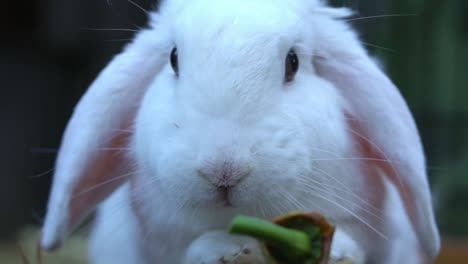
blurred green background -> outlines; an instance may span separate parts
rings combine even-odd
[[[146,14],[126,0],[31,0],[25,1],[3,0],[0,4],[0,81],[1,85],[0,108],[1,127],[0,132],[0,162],[1,166],[0,185],[0,240],[11,240],[23,226],[30,224],[41,225],[51,178],[51,171],[62,132],[74,106],[89,84],[106,64],[132,37],[133,33],[126,31],[96,31],[85,28],[116,28],[137,29],[146,25]],[[353,26],[357,28],[370,52],[379,59],[389,75],[401,90],[416,118],[425,146],[428,162],[428,168],[439,226],[444,237],[468,239],[468,87],[468,0],[395,0],[391,1],[357,0],[333,0],[332,5],[352,7],[362,19],[352,21]],[[152,0],[135,0],[142,8],[151,9],[157,4]]]
[[[385,60],[388,64],[389,73],[398,85],[409,102],[414,112],[422,134],[427,153],[429,173],[432,183],[440,228],[445,235],[456,236],[468,236],[468,230],[468,143],[468,5],[468,1],[457,0],[445,1],[399,1],[392,1],[389,13],[396,13],[406,10],[419,15],[406,21],[399,20],[385,26],[384,30],[376,37],[399,51],[397,55],[386,54]]]
[[[413,14],[408,16],[381,18],[382,22],[372,18],[367,23],[377,23],[381,25],[368,36],[369,42],[394,50],[371,49],[377,56],[382,59],[388,73],[401,90],[412,110],[418,123],[425,147],[428,161],[428,170],[433,191],[439,226],[444,235],[460,237],[468,236],[468,154],[468,13],[468,1],[458,0],[445,1],[427,0],[394,0],[387,3],[384,14]]]

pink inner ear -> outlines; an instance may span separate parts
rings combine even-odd
[[[136,113],[147,90],[154,79],[166,64],[172,42],[168,39],[168,33],[163,26],[157,33],[155,27],[141,31],[122,53],[115,57],[111,62],[99,75],[79,102],[69,122],[63,138],[56,164],[56,169],[41,241],[41,247],[45,249],[51,249],[59,245],[80,221],[96,208],[94,207],[127,179],[124,174],[129,159],[123,152],[129,141],[129,135],[122,134],[114,138],[117,129],[124,129],[134,122]]]
[[[129,133],[123,133],[114,137],[106,149],[102,150],[98,150],[98,153],[85,171],[77,185],[73,188],[69,209],[69,225],[73,227],[79,224],[84,216],[88,214],[90,209],[106,198],[118,187],[127,180],[129,175],[125,171],[129,169],[124,167],[129,165],[127,154],[122,151],[127,148],[129,137]]]
[[[363,157],[370,160],[366,161],[366,165],[374,166],[380,168],[388,178],[392,184],[396,187],[399,193],[410,218],[410,220],[413,224],[417,224],[422,219],[418,219],[419,214],[416,211],[414,202],[410,198],[416,194],[412,193],[411,192],[410,188],[406,187],[401,179],[402,175],[399,175],[399,169],[397,164],[393,164],[377,146],[369,140],[370,136],[366,132],[359,123],[358,119],[348,114],[347,114],[349,126],[353,132],[353,136],[358,143]],[[381,194],[378,200],[383,202],[378,205],[383,206],[385,191],[384,183],[376,175],[368,174],[366,179],[373,187],[377,186],[381,187],[376,190]]]
[[[364,166],[363,168],[364,172],[365,182],[369,184],[372,189],[370,190],[369,199],[373,199],[369,202],[377,208],[383,208],[385,205],[385,201],[386,191],[385,187],[384,182],[381,176],[376,174],[377,173],[375,169],[376,166],[382,169],[380,165],[384,164],[386,162],[374,161],[372,160],[381,160],[381,157],[378,155],[374,155],[375,151],[373,149],[371,143],[367,139],[368,137],[363,129],[360,128],[357,119],[350,114],[346,113],[345,115],[347,120],[348,125],[352,132],[351,137],[357,142],[358,152],[359,158],[364,158],[363,162]],[[375,225],[381,224],[380,219],[376,219]]]

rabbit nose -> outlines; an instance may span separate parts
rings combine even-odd
[[[216,187],[221,190],[228,190],[235,186],[251,173],[251,167],[246,163],[227,159],[227,160],[218,161],[214,162],[210,161],[205,162],[203,166],[198,171],[198,175],[205,179]]]

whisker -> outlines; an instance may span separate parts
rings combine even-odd
[[[131,204],[133,203],[138,206],[144,203],[143,200],[137,198],[139,197],[132,195],[128,195],[130,196],[125,197],[125,199],[119,199],[116,203],[116,201],[113,202],[112,207],[108,208],[108,216],[110,216],[115,219],[114,215],[117,215],[122,208],[126,206],[128,206],[124,204],[129,202]],[[128,222],[127,216],[122,218],[117,221],[119,221],[117,225],[113,228],[109,230],[108,234],[110,235],[115,233],[119,231],[119,227],[124,224],[127,220]],[[136,192],[145,191],[147,187],[152,185],[148,184],[143,184],[143,187],[139,187]],[[128,198],[129,200],[126,199]]]
[[[277,200],[275,200],[273,204],[277,206],[275,207],[274,207],[278,213],[276,214],[278,215],[282,215],[288,213],[291,209],[286,203],[285,205],[285,201],[281,199]]]
[[[143,244],[147,244],[148,241],[154,232],[156,228],[155,226],[150,226],[148,231],[143,235]]]
[[[314,192],[310,193],[315,196],[331,203],[345,211],[358,220],[362,223],[369,228],[379,236],[385,240],[387,241],[389,240],[387,236],[383,234],[383,233],[366,221],[361,217],[351,210],[338,203],[337,202],[330,199]]]
[[[265,219],[269,219],[275,215],[274,211],[273,213],[271,207],[272,203],[270,202],[265,201],[264,196],[262,196],[260,192],[255,192],[254,196],[256,201],[257,201],[256,206],[257,207],[258,207],[261,214]],[[267,207],[261,206],[265,204],[270,205],[270,207]]]
[[[37,174],[29,177],[33,179],[40,178],[47,175],[48,174],[54,171],[55,169],[56,168],[51,168],[53,169],[50,169],[46,171],[39,174]]]
[[[148,11],[138,4],[131,0],[127,0],[127,1],[136,7],[144,12],[145,14],[150,15],[150,13]]]
[[[372,47],[384,50],[389,52],[396,53],[397,51],[393,49],[388,48],[381,46],[365,42],[361,42],[363,45]]]
[[[122,231],[121,226],[126,224],[130,219],[128,214],[121,215],[117,215],[121,212],[118,212],[123,209],[126,205],[124,204],[130,202],[130,203],[134,202],[137,204],[141,204],[141,201],[136,200],[131,198],[130,201],[125,199],[117,201],[117,203],[114,203],[112,207],[108,209],[108,213],[107,216],[111,217],[117,221],[115,225],[111,228],[107,230],[104,236],[108,236],[111,237],[117,233]]]
[[[104,40],[102,41],[109,42],[120,42],[131,41],[134,39],[130,38],[125,38],[123,39],[110,39]]]
[[[388,157],[384,151],[376,144],[368,138],[362,135],[356,131],[352,129],[348,128],[346,128],[348,131],[367,142],[381,154],[385,160],[387,160],[389,165],[397,177],[398,183],[403,190],[407,193],[408,191],[406,187],[403,183],[401,179],[401,176],[398,171],[393,164],[393,163]]]
[[[343,192],[346,194],[359,197],[351,191],[349,190],[343,189],[336,186],[324,183],[321,182],[310,178],[310,177],[301,176],[299,179],[302,184],[309,185],[317,184],[321,186],[326,187],[339,191]]]
[[[410,17],[417,16],[417,14],[388,14],[384,15],[378,15],[370,16],[360,17],[348,19],[345,21],[354,21],[363,20],[372,19],[381,18],[398,17]]]
[[[267,217],[267,216],[262,205],[262,203],[257,203],[256,206],[258,209],[258,210],[263,218],[266,219]]]
[[[259,203],[263,204],[267,204],[268,206],[267,208],[270,214],[270,216],[279,216],[284,214],[290,211],[288,207],[286,206],[284,206],[283,202],[280,200],[274,200],[268,199],[268,196],[261,196],[257,194],[257,196],[259,199],[260,200]],[[281,190],[281,188],[277,188],[275,189]]]
[[[318,148],[314,147],[309,148],[315,150],[325,153],[330,154],[336,157],[340,157],[339,156],[338,154],[328,150]]]
[[[110,31],[127,32],[138,32],[140,31],[135,29],[121,28],[81,28],[81,30],[99,31]]]
[[[314,191],[318,191],[326,195],[331,195],[336,198],[340,199],[342,201],[347,203],[360,209],[366,213],[374,217],[383,222],[384,220],[383,218],[378,215],[357,202],[350,199],[345,198],[334,192],[331,192],[314,185],[314,184],[303,182],[303,186],[310,188]]]
[[[337,161],[350,160],[354,160],[361,161],[359,160],[370,161],[376,161],[388,163],[393,163],[397,164],[402,162],[396,162],[389,160],[385,159],[371,158],[362,157],[358,157],[352,158],[354,157],[349,158],[345,157],[339,157],[337,158],[314,158],[310,160],[317,161]]]
[[[73,196],[72,199],[74,199],[83,195],[90,192],[95,190],[101,188],[106,185],[114,182],[128,177],[138,172],[130,172],[132,173],[127,173],[110,179],[99,183],[80,192]]]
[[[322,175],[327,177],[327,178],[332,180],[345,189],[341,189],[338,187],[332,187],[342,191],[343,191],[359,200],[361,202],[365,204],[377,212],[381,211],[380,210],[380,209],[376,207],[369,202],[365,200],[360,196],[354,192],[347,186],[343,183],[328,173],[320,169],[316,168],[312,169],[314,170]],[[311,180],[312,179],[307,178],[307,180]]]
[[[297,200],[297,199],[288,192],[286,191],[282,191],[284,192],[280,192],[282,196],[284,199],[295,207],[298,207],[295,209],[300,210],[304,210],[306,209],[304,205],[298,201]]]
[[[111,218],[115,219],[118,217],[115,217],[119,212],[123,208],[127,206],[126,203],[130,203],[130,204],[134,203],[137,205],[143,204],[143,201],[137,197],[132,195],[127,195],[124,199],[114,200],[112,206],[113,207],[108,207],[107,212],[108,216],[113,217]],[[129,219],[127,214],[126,214],[122,217],[120,214],[118,219],[117,219],[117,223],[113,227],[106,231],[106,235],[105,233],[104,236],[110,236],[116,233],[116,232],[120,232],[120,228],[121,226],[126,224],[126,222],[130,220]],[[140,173],[146,171],[142,169],[139,170],[133,172],[136,173]],[[148,184],[143,184],[144,188],[148,186]]]

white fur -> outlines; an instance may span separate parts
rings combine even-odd
[[[114,192],[100,208],[96,217],[92,233],[90,238],[89,253],[89,257],[92,263],[135,264],[148,263],[142,251],[144,242],[140,232],[138,221],[132,211],[130,201],[129,189],[128,184],[122,187],[118,190]]]
[[[90,125],[89,133],[99,132],[90,144],[98,144],[111,129],[118,128],[118,114],[134,107],[137,111],[129,155],[137,165],[137,173],[101,206],[91,245],[91,259],[95,264],[114,263],[180,263],[191,243],[208,232],[226,229],[233,215],[244,214],[270,219],[294,210],[320,211],[339,228],[332,252],[333,258],[352,257],[358,263],[395,263],[395,256],[419,251],[421,246],[433,255],[438,251],[438,236],[432,213],[422,151],[416,129],[406,106],[390,82],[369,59],[352,31],[338,17],[348,14],[347,10],[329,8],[319,1],[305,0],[218,0],[166,0],[153,20],[153,28],[145,31],[102,75],[81,104],[76,122],[69,126],[69,142],[88,118],[82,116],[96,115],[95,107],[104,100],[94,98],[101,84],[118,85],[124,94],[119,96],[127,106],[109,105]],[[372,135],[395,163],[399,172],[411,171],[415,175],[402,175],[402,180],[420,201],[417,218],[428,231],[412,226],[397,189],[378,168],[363,167],[366,161],[351,159],[360,155],[345,112],[358,115]],[[232,162],[249,173],[228,195],[232,206],[227,207],[219,201],[215,186],[199,175],[208,162]],[[67,179],[64,187],[55,182],[43,245],[49,245],[64,233],[52,231],[62,223],[66,231],[67,204],[58,207],[60,197],[67,193],[80,176],[62,176],[57,179]],[[355,65],[372,73],[370,77],[363,72],[363,80],[334,78],[333,65],[341,67],[342,57],[349,59],[350,69]],[[286,54],[293,47],[300,59],[300,68],[292,83],[284,83],[284,65]],[[375,191],[364,176],[370,169],[374,178],[384,182],[384,201],[374,201]],[[89,159],[86,155],[76,156],[64,151],[67,161],[63,170],[73,171]],[[180,73],[177,77],[171,68],[168,54],[175,45],[178,51]],[[133,68],[123,80],[110,81],[128,62]],[[401,151],[386,143],[387,131],[394,131]],[[135,78],[137,90],[123,87]],[[147,58],[155,69],[151,70],[142,65]],[[390,111],[394,103],[403,114],[400,122],[399,112]],[[116,91],[114,87],[101,93],[106,96]],[[349,69],[335,75],[348,77]],[[138,60],[128,55],[130,51],[136,51]],[[80,140],[73,148],[84,149]],[[141,104],[137,108],[126,100]],[[353,90],[360,95],[353,99]],[[385,121],[381,129],[378,120]],[[368,90],[366,80],[373,88]]]
[[[102,72],[97,80],[93,83],[76,108],[74,114],[67,127],[57,161],[51,195],[41,241],[41,246],[46,249],[51,249],[57,247],[71,230],[79,223],[80,219],[70,220],[70,205],[77,196],[73,196],[73,188],[88,175],[86,171],[110,141],[109,135],[115,134],[118,129],[125,129],[127,125],[124,119],[132,118],[131,113],[144,93],[146,88],[160,70],[164,62],[158,56],[150,57],[146,54],[153,52],[162,56],[167,57],[167,37],[161,29],[156,36],[153,31],[140,33],[124,52],[116,57],[108,67]],[[86,213],[80,213],[80,218],[84,217]],[[87,211],[91,211],[92,205],[90,207]]]

